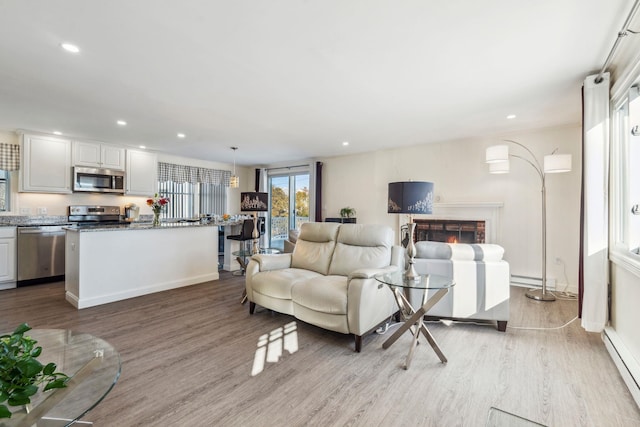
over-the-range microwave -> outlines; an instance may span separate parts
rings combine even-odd
[[[78,192],[90,192],[109,193],[124,194],[125,190],[124,191],[125,172],[116,170],[98,168],[78,167],[73,167],[73,191]]]

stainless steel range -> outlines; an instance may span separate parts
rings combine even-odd
[[[68,207],[69,213],[68,218],[70,222],[76,223],[78,227],[104,226],[112,224],[116,225],[129,223],[121,219],[121,210],[119,206],[82,205],[73,205]]]

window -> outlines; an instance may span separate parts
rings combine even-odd
[[[193,218],[202,215],[221,215],[225,213],[226,201],[226,185],[221,185],[198,183],[177,183],[172,181],[158,182],[159,194],[169,198],[170,202],[161,214],[162,218]]]
[[[10,173],[5,170],[0,170],[0,211],[6,212],[10,210]]]
[[[640,109],[640,82],[636,82],[629,90],[614,106],[612,141],[611,176],[614,201],[611,206],[612,228],[611,226],[613,248],[624,251],[633,251],[637,253],[640,246]]]

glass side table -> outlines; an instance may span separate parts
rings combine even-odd
[[[67,374],[70,378],[67,387],[46,392],[39,391],[31,397],[31,403],[27,408],[9,407],[13,414],[11,418],[0,420],[1,426],[68,426],[75,423],[103,400],[118,380],[121,370],[121,362],[119,353],[111,344],[99,338],[86,333],[80,333],[68,330],[46,329],[32,329],[24,334],[36,340],[38,346],[42,346],[42,354],[37,358],[44,363],[53,362],[57,364],[57,371]]]
[[[404,323],[397,331],[383,343],[383,348],[387,349],[401,336],[410,329],[413,337],[406,360],[404,368],[408,369],[411,363],[413,355],[420,333],[422,333],[442,362],[447,364],[447,360],[431,333],[426,326],[423,319],[426,312],[436,304],[455,284],[453,280],[444,276],[436,275],[421,275],[419,280],[407,280],[401,270],[393,273],[383,273],[373,276],[378,282],[388,285],[393,292]],[[429,290],[436,291],[430,296]]]

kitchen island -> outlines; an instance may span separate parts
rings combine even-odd
[[[167,223],[154,227],[149,223],[85,228],[68,226],[66,234],[65,263],[65,299],[79,309],[218,279],[218,225],[183,222],[179,223]]]

